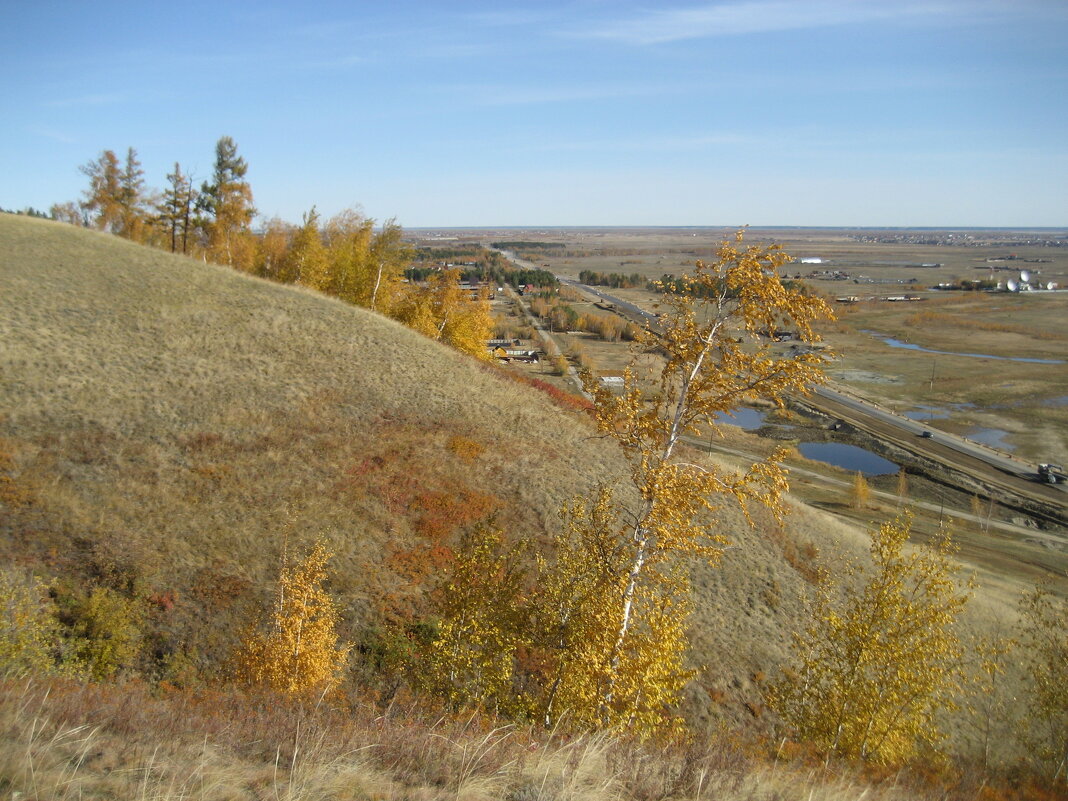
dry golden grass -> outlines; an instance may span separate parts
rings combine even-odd
[[[323,534],[336,555],[331,589],[341,600],[348,638],[383,615],[403,615],[417,603],[434,569],[426,545],[449,530],[491,513],[512,537],[542,540],[555,528],[564,502],[625,474],[625,467],[582,417],[562,410],[547,397],[377,315],[302,290],[279,286],[76,228],[4,215],[0,220],[0,338],[5,343],[0,362],[0,447],[6,455],[5,492],[33,502],[8,504],[0,539],[0,554],[46,574],[108,584],[148,599],[160,659],[178,679],[192,669],[210,674],[225,660],[243,623],[268,596],[284,542],[302,545]],[[716,572],[700,569],[695,661],[724,685],[780,660],[799,605],[790,600],[768,609],[766,585],[774,580],[784,599],[797,598],[805,579],[783,558],[781,546],[727,514],[722,525],[739,543]],[[826,521],[799,514],[790,526],[823,529]],[[745,716],[740,692],[727,717]],[[707,717],[720,718],[725,710],[711,704]]]
[[[759,743],[719,735],[703,742],[654,748],[600,735],[567,738],[494,723],[478,716],[434,717],[425,710],[360,706],[334,710],[325,704],[313,709],[228,693],[152,695],[143,685],[90,686],[62,683],[0,681],[0,788],[7,798],[64,801],[92,798],[138,799],[142,801],[371,801],[491,801],[840,801],[863,798],[875,801],[1032,797],[1042,796],[978,795],[979,787],[966,782],[949,791],[916,772],[863,773],[842,765],[824,766],[805,753],[772,752]]]
[[[545,542],[566,502],[626,474],[626,466],[581,414],[564,409],[542,393],[372,313],[299,289],[284,287],[70,226],[0,214],[0,529],[0,557],[71,585],[103,584],[144,601],[148,648],[138,666],[147,677],[182,685],[219,677],[243,626],[269,597],[283,547],[325,538],[335,555],[330,589],[343,609],[343,637],[358,642],[368,626],[414,614],[435,574],[434,549],[462,526],[492,514],[510,537]],[[784,528],[761,516],[754,531],[728,510],[719,524],[733,542],[718,568],[696,567],[691,661],[701,672],[686,697],[686,713],[699,728],[764,723],[760,675],[771,675],[786,658],[791,632],[799,628],[814,553],[863,553],[864,533],[816,510],[797,505]],[[145,797],[176,797],[193,774],[173,775]],[[76,753],[76,733],[61,736],[64,762]],[[490,784],[472,784],[461,795],[494,797]],[[189,769],[201,759],[186,749],[176,761]],[[577,789],[524,798],[586,797]]]

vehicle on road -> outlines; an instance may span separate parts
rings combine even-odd
[[[1068,480],[1068,474],[1066,474],[1062,465],[1049,463],[1042,463],[1038,465],[1038,475],[1040,479],[1052,484]]]

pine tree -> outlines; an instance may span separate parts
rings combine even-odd
[[[119,179],[119,202],[121,213],[118,234],[128,239],[139,241],[143,238],[145,222],[147,218],[144,173],[135,148],[129,147],[126,160]]]
[[[884,524],[871,535],[872,568],[866,571],[854,563],[841,572],[842,586],[833,585],[826,570],[820,579],[809,625],[794,638],[795,664],[771,691],[771,704],[802,740],[812,742],[828,753],[893,765],[915,756],[922,741],[933,747],[943,738],[938,726],[938,712],[955,708],[962,681],[961,659],[963,651],[954,626],[969,597],[955,585],[950,557],[956,551],[946,533],[933,546],[905,553],[912,518],[907,516]]]
[[[193,210],[197,197],[190,177],[183,174],[179,163],[175,162],[174,171],[167,175],[168,186],[156,207],[158,223],[169,239],[171,252],[178,252],[180,243],[181,253],[188,254],[188,240]]]
[[[207,215],[200,222],[205,231],[207,256],[213,261],[240,269],[251,269],[255,250],[250,228],[255,213],[251,188],[245,178],[248,168],[244,159],[237,154],[237,146],[231,137],[223,136],[217,142],[212,181],[202,184],[198,207]]]

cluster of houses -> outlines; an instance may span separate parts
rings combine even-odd
[[[537,363],[540,359],[540,351],[522,343],[520,339],[492,339],[487,342],[487,346],[493,356],[504,363],[514,361],[518,362]]]

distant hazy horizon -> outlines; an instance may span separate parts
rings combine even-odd
[[[410,232],[431,231],[510,231],[584,231],[615,230],[712,231],[733,230],[743,227],[752,231],[796,230],[831,231],[915,231],[952,233],[958,231],[981,232],[1008,232],[1019,233],[1042,232],[1063,232],[1068,234],[1068,225],[1062,226],[880,226],[795,225],[729,224],[711,225],[517,225],[497,226],[489,225],[467,226],[406,226],[405,230]]]

